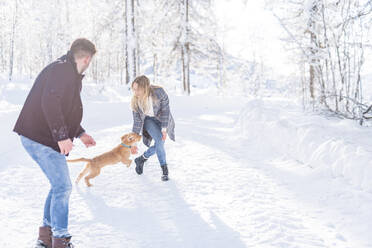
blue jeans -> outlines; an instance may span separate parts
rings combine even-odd
[[[72,188],[71,182],[65,156],[57,152],[51,148],[34,141],[23,136],[20,136],[22,144],[28,153],[39,166],[48,179],[51,185],[51,188],[47,197],[44,207],[43,226],[49,226],[52,228],[53,236],[57,238],[63,238],[72,236],[68,232],[69,199]]]
[[[147,151],[144,154],[145,158],[148,158],[156,153],[160,164],[162,166],[167,164],[166,161],[166,155],[164,147],[164,141],[162,140],[161,123],[154,117],[149,117],[147,116],[144,121],[144,128],[154,140],[155,142],[154,146],[149,147]]]

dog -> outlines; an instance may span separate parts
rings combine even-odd
[[[89,180],[99,175],[101,170],[105,166],[115,164],[121,162],[129,167],[133,161],[129,159],[131,152],[130,150],[132,145],[141,140],[141,135],[134,133],[130,133],[121,137],[122,143],[117,146],[112,150],[95,157],[91,159],[83,158],[75,159],[71,160],[67,160],[67,162],[87,162],[86,166],[81,172],[75,181],[77,185],[81,179],[84,175],[89,174],[84,178],[87,186],[91,187],[92,185]]]

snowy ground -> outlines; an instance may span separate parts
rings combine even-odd
[[[142,176],[136,175],[133,166],[129,169],[120,164],[105,167],[100,176],[92,181],[94,186],[88,190],[83,183],[73,188],[70,205],[70,230],[76,247],[96,248],[147,247],[301,247],[372,247],[370,231],[372,227],[372,197],[368,183],[360,184],[358,180],[367,180],[358,173],[353,173],[350,166],[354,165],[368,175],[371,165],[367,160],[372,142],[368,140],[372,129],[358,127],[354,122],[331,120],[303,113],[294,103],[281,99],[252,100],[241,98],[206,96],[185,97],[171,95],[171,104],[176,123],[176,144],[168,140],[166,144],[171,181],[163,183],[160,179],[160,170],[155,157],[147,163]],[[8,85],[0,99],[0,133],[2,142],[0,146],[0,247],[31,247],[37,236],[37,228],[41,221],[43,203],[49,187],[46,179],[38,167],[28,156],[21,146],[17,136],[11,131],[28,88]],[[87,149],[77,140],[71,157],[94,156],[110,149],[120,142],[119,137],[131,129],[132,118],[128,106],[130,97],[112,96],[108,102],[103,97],[97,101],[91,95],[84,93],[84,126],[97,142],[97,147]],[[84,164],[70,164],[72,181],[76,178]]]

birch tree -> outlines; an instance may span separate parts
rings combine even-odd
[[[9,81],[11,81],[13,76],[14,60],[14,52],[15,38],[16,30],[18,22],[18,0],[15,0],[14,3],[15,6],[14,9],[12,21],[11,35],[10,42],[10,48],[9,67]]]
[[[126,84],[131,83],[135,78],[137,74],[137,60],[138,62],[137,53],[137,43],[136,38],[137,38],[135,26],[135,4],[134,0],[125,0],[125,15],[126,19],[125,28],[125,38],[126,36],[125,45],[125,52]]]

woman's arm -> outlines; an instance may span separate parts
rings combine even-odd
[[[140,134],[142,127],[142,120],[139,113],[140,112],[132,111],[133,115],[133,125],[132,132],[139,134]]]
[[[167,93],[163,90],[165,89],[160,88],[161,90],[159,91],[160,107],[160,116],[161,126],[162,130],[166,130],[167,126],[168,127],[170,111],[169,104],[169,99]]]

